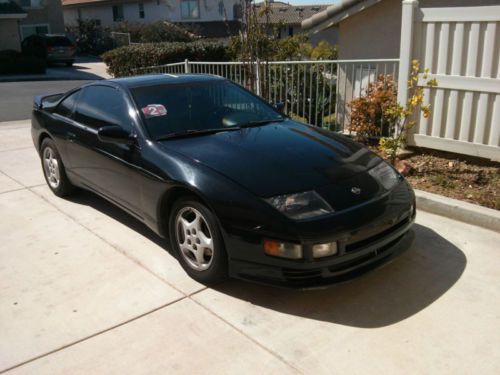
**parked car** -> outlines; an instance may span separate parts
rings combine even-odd
[[[413,237],[411,227],[415,217],[415,198],[411,187],[394,168],[368,149],[344,136],[315,127],[293,121],[269,104],[243,88],[219,76],[189,75],[155,75],[105,80],[88,84],[63,94],[35,98],[32,123],[32,137],[40,156],[45,178],[50,189],[58,196],[67,196],[77,187],[92,191],[108,200],[143,222],[161,236],[170,238],[172,248],[182,266],[191,277],[203,283],[212,283],[231,277],[286,286],[309,287],[345,280],[388,261],[409,247]]]
[[[23,54],[33,55],[45,59],[49,63],[64,63],[68,66],[71,66],[74,62],[76,50],[76,45],[67,37],[63,35],[53,34],[48,34],[44,35],[32,35],[25,38],[21,43]]]

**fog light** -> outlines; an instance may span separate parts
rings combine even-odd
[[[313,257],[315,258],[319,258],[333,255],[337,254],[338,249],[337,246],[337,242],[330,242],[332,243],[317,244],[312,246]]]
[[[298,259],[302,258],[302,245],[273,240],[265,239],[263,243],[265,253],[268,255],[292,259]]]

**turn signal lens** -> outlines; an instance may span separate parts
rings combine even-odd
[[[312,247],[313,256],[314,258],[318,258],[335,255],[338,251],[337,242],[330,242],[332,243],[317,244]]]
[[[266,239],[263,242],[264,251],[267,255],[292,259],[302,259],[302,245]]]

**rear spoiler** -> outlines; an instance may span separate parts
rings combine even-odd
[[[64,93],[59,93],[57,94],[47,95],[43,96],[39,95],[34,97],[33,108],[39,110],[40,110],[44,108],[50,108],[56,106],[64,95]]]

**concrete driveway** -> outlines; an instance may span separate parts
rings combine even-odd
[[[419,211],[415,230],[418,237],[411,250],[392,263],[359,279],[324,290],[299,292],[230,281],[213,288],[206,288],[187,277],[169,252],[166,244],[140,223],[96,196],[83,192],[69,199],[56,198],[45,185],[38,158],[31,143],[28,122],[0,123],[0,371],[15,374],[136,373],[181,373],[190,374],[255,373],[275,374],[390,373],[500,374],[500,250],[500,234]]]
[[[46,75],[50,80],[50,77],[57,77],[57,79],[78,80],[97,80],[111,78],[107,71],[106,65],[98,58],[85,56],[77,56],[72,67],[67,67],[63,64],[56,65],[47,67]]]

